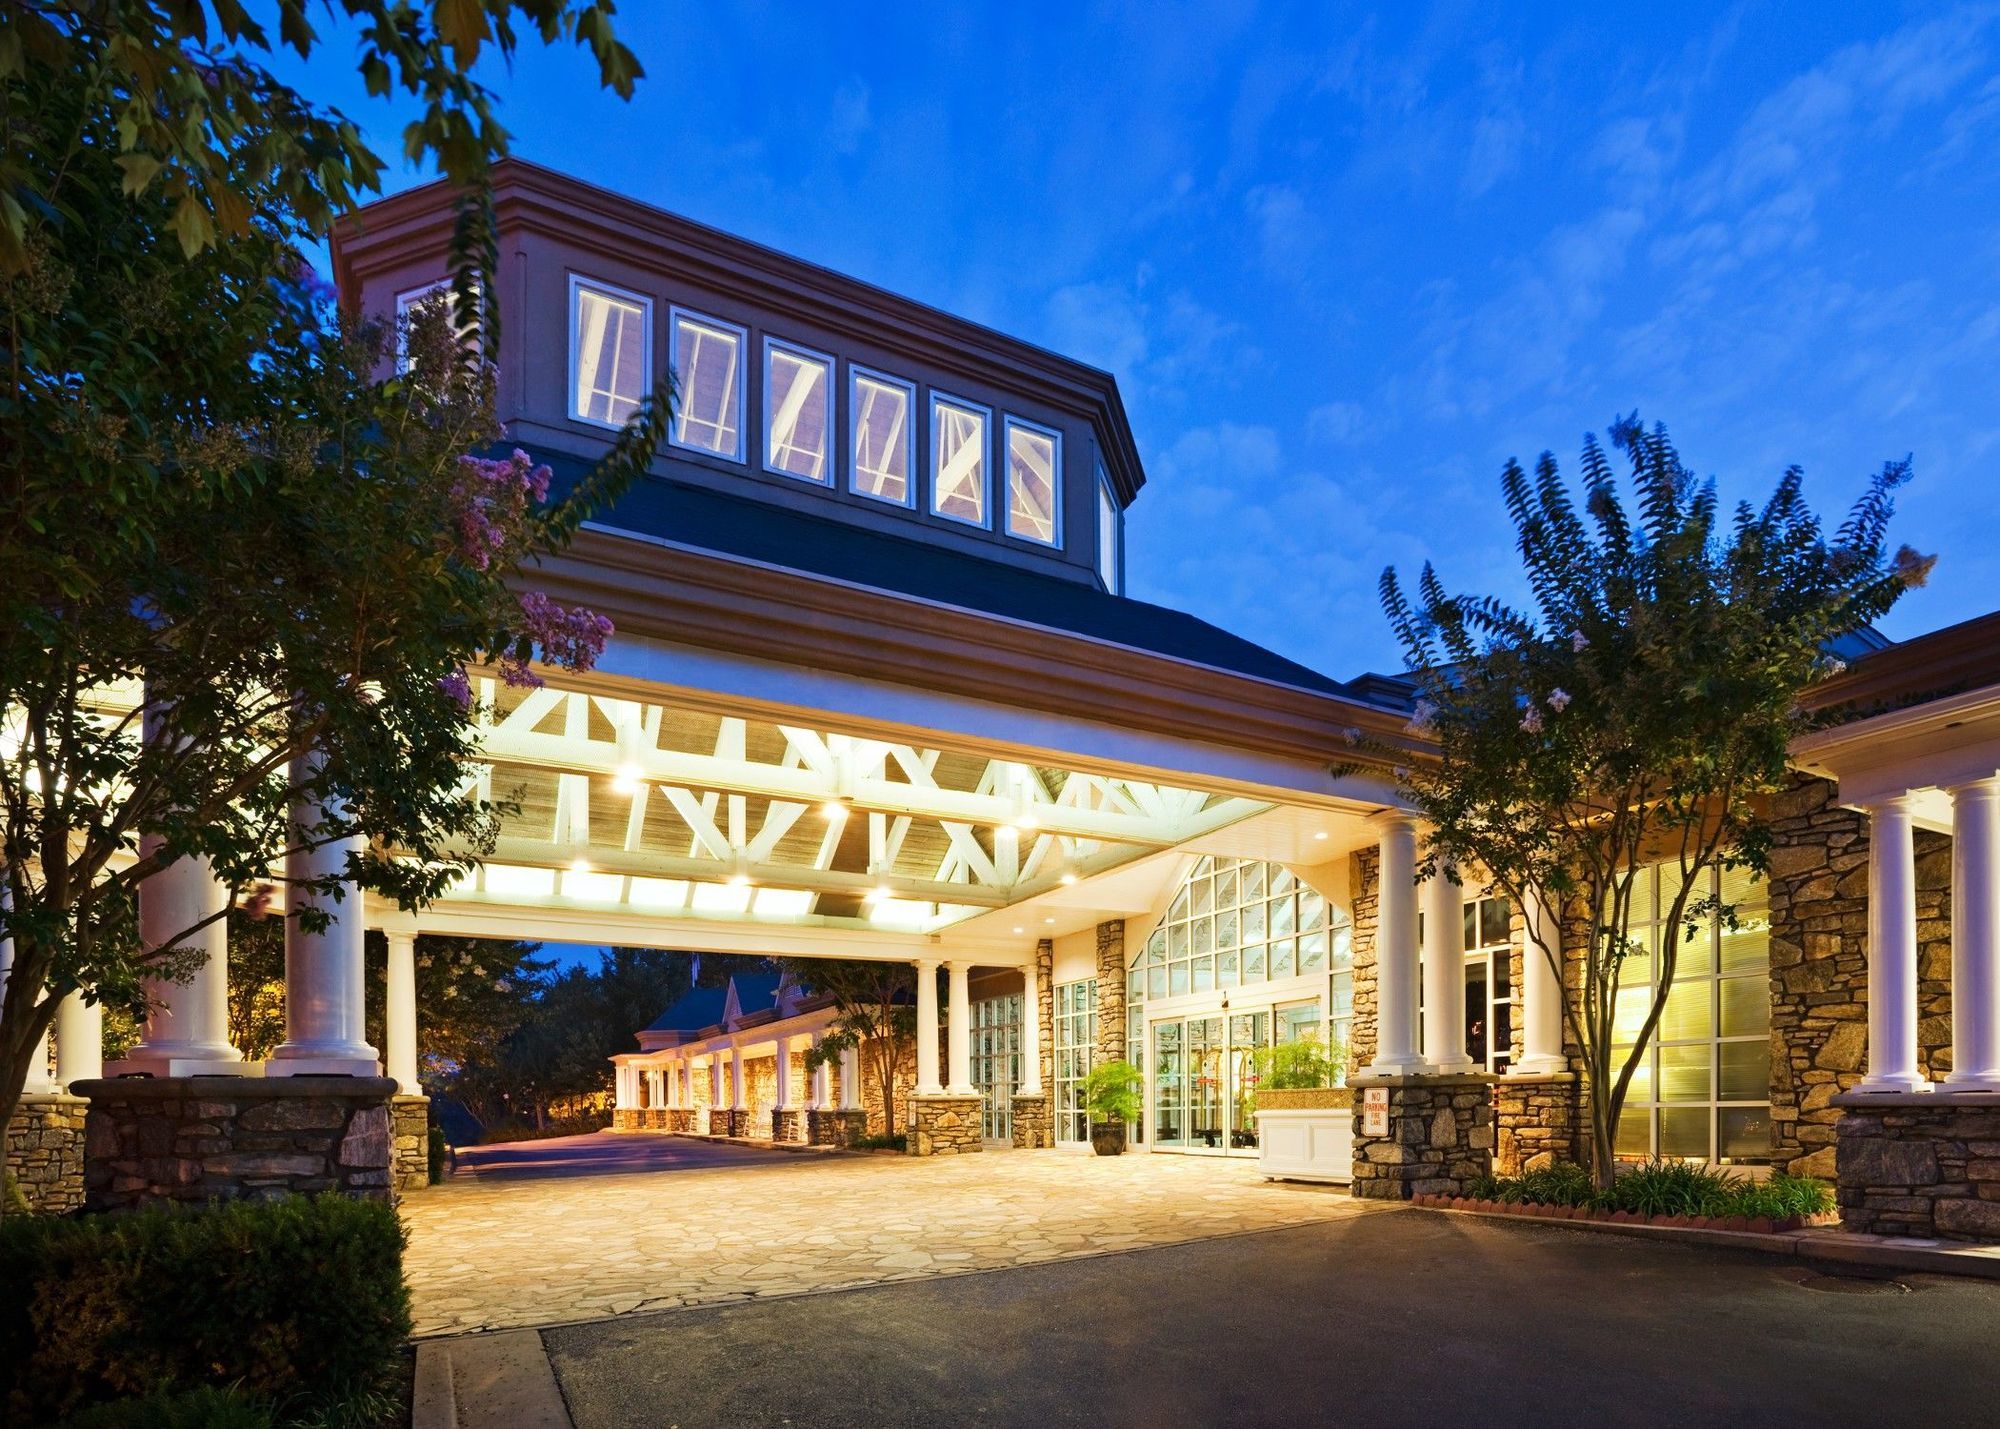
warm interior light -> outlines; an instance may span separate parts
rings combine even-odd
[[[843,820],[847,815],[847,806],[838,800],[828,800],[821,804],[820,811],[825,818],[831,821]]]
[[[1052,916],[1048,916],[1043,919],[1045,924],[1051,925],[1057,920]]]
[[[1059,882],[1065,885],[1073,885],[1078,881],[1078,877],[1074,872],[1066,871],[1060,875]]]
[[[1023,935],[1025,931],[1024,927],[1017,926],[1012,929],[1014,935]]]
[[[869,891],[865,900],[872,902],[879,902],[888,900],[893,897],[893,892],[887,885],[880,885]]]
[[[622,795],[633,795],[638,793],[642,783],[643,771],[637,764],[628,762],[619,766],[612,781],[613,790]]]
[[[587,873],[591,871],[591,866],[586,858],[576,857],[569,865],[569,871],[577,873]]]
[[[738,873],[731,876],[728,880],[728,886],[739,888],[748,887],[751,881],[747,874]]]
[[[1320,830],[1315,832],[1313,836],[1316,841],[1323,841],[1328,839],[1329,835],[1326,830]]]

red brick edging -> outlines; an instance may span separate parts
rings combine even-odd
[[[1787,1233],[1811,1227],[1838,1224],[1838,1214],[1830,1212],[1816,1217],[1703,1217],[1647,1215],[1626,1211],[1605,1211],[1579,1207],[1422,1194],[1412,1197],[1411,1204],[1430,1208],[1529,1218],[1607,1224],[1649,1225],[1670,1228],[1770,1234]]]

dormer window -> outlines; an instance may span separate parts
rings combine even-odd
[[[832,361],[825,356],[772,339],[765,340],[765,465],[770,471],[822,484],[831,483],[830,448],[833,434]]]
[[[1059,434],[1009,415],[1005,420],[1008,481],[1008,501],[1006,529],[1010,535],[1049,545],[1060,545],[1060,467],[1061,439]]]
[[[1120,512],[1107,474],[1100,462],[1096,467],[1097,481],[1098,570],[1106,590],[1114,595],[1120,593],[1119,566]]]
[[[852,435],[850,486],[854,491],[873,498],[905,506],[914,505],[912,480],[914,385],[861,367],[850,367],[849,418]]]
[[[990,417],[988,409],[934,392],[930,405],[933,432],[932,493],[931,511],[936,515],[982,527],[989,526],[988,431]]]
[[[651,387],[651,301],[642,296],[573,275],[570,279],[571,417],[578,420],[609,427],[623,427]]]
[[[743,458],[744,363],[745,329],[676,307],[671,313],[671,353],[679,385],[679,406],[672,436],[674,445],[740,462]]]
[[[395,336],[397,371],[408,371],[407,328],[412,315],[425,304],[434,301],[443,302],[455,311],[457,307],[453,279],[446,277],[400,293],[396,297],[397,330]],[[468,324],[461,319],[457,324],[461,339],[468,335]],[[482,291],[476,282],[472,291],[476,302]]]

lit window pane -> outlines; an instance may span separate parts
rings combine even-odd
[[[827,360],[776,344],[767,345],[767,374],[765,396],[766,461],[770,469],[824,484],[829,478],[829,446],[832,426],[831,369]]]
[[[1713,983],[1706,979],[1684,981],[1677,979],[1669,994],[1658,1028],[1658,1035],[1662,1040],[1672,1041],[1713,1036]]]
[[[934,396],[932,403],[933,447],[932,486],[932,509],[935,514],[980,526],[987,526],[987,414],[982,410]]]
[[[1614,1142],[1614,1153],[1620,1157],[1645,1158],[1651,1153],[1651,1113],[1649,1109],[1628,1107],[1621,1112]]]
[[[1504,898],[1489,898],[1481,901],[1479,906],[1482,926],[1482,944],[1490,946],[1504,944],[1509,942],[1511,906]]]
[[[1770,1018],[1770,1001],[1769,980],[1762,975],[1743,978],[1730,978],[1721,980],[1721,1035],[1728,1036],[1758,1034],[1768,1031]]]
[[[1468,902],[1463,905],[1462,912],[1463,930],[1462,928],[1463,946],[1468,949],[1480,946],[1478,919],[1478,906],[1474,903]]]
[[[573,345],[571,363],[574,385],[572,414],[582,419],[614,426],[627,422],[650,386],[649,359],[646,336],[647,303],[579,284],[572,288]]]
[[[909,385],[856,370],[852,376],[850,399],[852,435],[852,485],[861,494],[904,505],[910,505],[911,419],[914,391]]]
[[[1295,949],[1292,940],[1274,941],[1271,945],[1270,974],[1273,980],[1293,976],[1295,971]]]
[[[1266,979],[1267,953],[1265,945],[1259,944],[1243,949],[1244,965],[1243,979],[1245,983],[1260,982]]]
[[[740,331],[700,317],[677,312],[673,320],[673,362],[679,381],[679,409],[673,438],[677,445],[742,460],[741,419],[743,340]]]
[[[1659,1089],[1658,1100],[1664,1103],[1707,1102],[1711,1100],[1711,1044],[1702,1043],[1687,1047],[1668,1046],[1659,1049]]]
[[[1300,962],[1299,970],[1302,974],[1317,972],[1325,968],[1327,935],[1323,930],[1300,937],[1298,945]]]
[[[1204,992],[1212,990],[1214,986],[1214,960],[1211,955],[1195,959],[1192,965],[1192,991],[1197,992]]]
[[[1659,1152],[1662,1157],[1707,1159],[1710,1154],[1710,1130],[1713,1113],[1708,1106],[1692,1107],[1663,1107],[1659,1114],[1660,1138]]]
[[[1218,984],[1225,988],[1236,985],[1238,980],[1239,952],[1232,949],[1218,953]]]
[[[1768,915],[1760,913],[1738,915],[1742,925],[1736,930],[1723,929],[1720,938],[1720,972],[1725,973],[1757,971],[1767,973],[1769,966],[1769,934]]]
[[[1118,570],[1117,547],[1119,514],[1118,509],[1108,486],[1101,479],[1098,488],[1098,571],[1106,589],[1114,594],[1118,592]]]
[[[1653,1101],[1652,1065],[1654,1053],[1648,1052],[1640,1061],[1628,1086],[1627,1105]],[[1621,1045],[1614,1044],[1613,1055],[1613,1071],[1614,1077],[1631,1051],[1629,1044]]]
[[[1724,1101],[1765,1101],[1770,1095],[1770,1046],[1768,1040],[1720,1043],[1720,1082],[1718,1099]]]
[[[1060,490],[1060,440],[1057,435],[1027,427],[1011,420],[1007,422],[1008,486],[1007,530],[1009,534],[1048,544],[1056,544]]]
[[[1718,1114],[1718,1156],[1733,1160],[1767,1161],[1772,1155],[1772,1119],[1767,1107],[1749,1108],[1721,1108]]]

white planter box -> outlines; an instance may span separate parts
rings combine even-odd
[[[1352,1176],[1352,1108],[1324,1108],[1292,1110],[1261,1110],[1256,1113],[1260,1142],[1259,1169],[1267,1178],[1348,1184]]]

